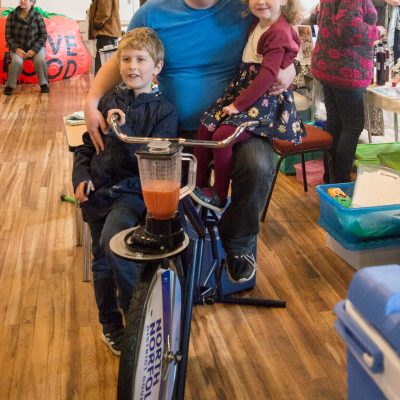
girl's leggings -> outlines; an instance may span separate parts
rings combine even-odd
[[[207,187],[209,178],[208,173],[209,164],[214,157],[214,188],[220,201],[225,201],[227,197],[233,163],[233,145],[252,137],[251,133],[245,130],[233,143],[228,146],[223,148],[213,149],[200,147],[196,147],[194,153],[198,161],[197,172],[197,179],[196,183],[198,187]],[[204,125],[200,125],[197,137],[200,140],[209,140],[218,141],[228,138],[235,130],[237,126],[229,125],[220,125],[214,132],[210,132]]]

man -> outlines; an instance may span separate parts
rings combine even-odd
[[[164,68],[158,78],[160,89],[171,102],[177,107],[180,118],[179,123],[180,135],[193,136],[197,129],[200,116],[208,106],[220,96],[239,65],[249,26],[252,21],[252,16],[242,17],[246,7],[240,0],[149,0],[136,12],[131,21],[128,30],[141,26],[152,27],[158,34],[165,47],[166,53]],[[234,166],[232,174],[232,192],[231,203],[221,217],[218,227],[230,269],[240,282],[251,279],[256,269],[256,263],[252,251],[255,245],[259,227],[259,214],[265,202],[273,174],[273,151],[268,141],[256,137],[237,145],[234,150]],[[98,152],[104,148],[100,130],[106,132],[106,124],[97,110],[99,98],[114,87],[120,80],[115,56],[98,73],[86,100],[85,111],[87,126]],[[290,66],[279,74],[280,81],[275,84],[273,93],[278,94],[289,86],[295,75],[294,67]]]
[[[89,11],[89,39],[96,39],[95,75],[101,67],[101,63],[99,50],[108,45],[117,45],[117,40],[121,33],[121,25],[119,13],[119,0],[92,0],[92,1]]]

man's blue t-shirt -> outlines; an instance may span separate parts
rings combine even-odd
[[[224,90],[237,69],[241,60],[242,52],[247,39],[247,33],[252,17],[243,17],[242,13],[247,7],[239,0],[220,0],[212,7],[205,9],[194,9],[190,7],[182,0],[148,0],[134,15],[127,30],[137,27],[146,26],[155,30],[159,36],[165,48],[165,54],[164,67],[158,78],[160,89],[168,99],[177,107],[179,114],[179,129],[191,131],[197,130],[200,117],[207,107],[223,94]]]

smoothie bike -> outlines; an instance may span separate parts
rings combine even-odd
[[[145,225],[124,230],[111,239],[110,248],[117,256],[145,264],[145,272],[135,288],[126,321],[126,339],[121,355],[118,382],[118,400],[161,399],[184,399],[184,393],[193,303],[211,304],[218,302],[276,307],[285,307],[286,303],[282,300],[231,298],[219,295],[218,290],[222,267],[218,253],[218,239],[215,235],[215,215],[209,218],[207,209],[198,210],[186,195],[195,187],[196,159],[192,154],[182,154],[182,146],[226,147],[245,130],[258,125],[263,121],[252,121],[241,124],[229,138],[218,142],[178,138],[170,139],[127,136],[120,130],[116,114],[113,119],[112,127],[119,139],[129,144],[144,144],[136,151],[144,200],[147,210]],[[216,284],[212,287],[198,280],[203,267],[205,239],[208,234],[211,238],[213,265],[205,281],[213,272],[216,276]],[[191,240],[190,262],[185,262],[183,255],[189,244],[189,238],[184,228],[188,221],[196,233],[196,238]],[[188,183],[181,189],[181,171],[183,162],[188,162]]]

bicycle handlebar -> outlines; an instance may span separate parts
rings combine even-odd
[[[240,124],[230,136],[223,140],[219,141],[178,138],[162,138],[140,137],[132,137],[127,135],[122,132],[117,122],[119,119],[119,114],[114,114],[111,119],[113,131],[121,141],[131,144],[146,144],[152,142],[163,142],[167,141],[176,143],[183,146],[199,146],[213,148],[220,148],[225,147],[231,143],[245,130],[252,127],[265,126],[269,121],[264,120],[252,121],[248,121]]]

